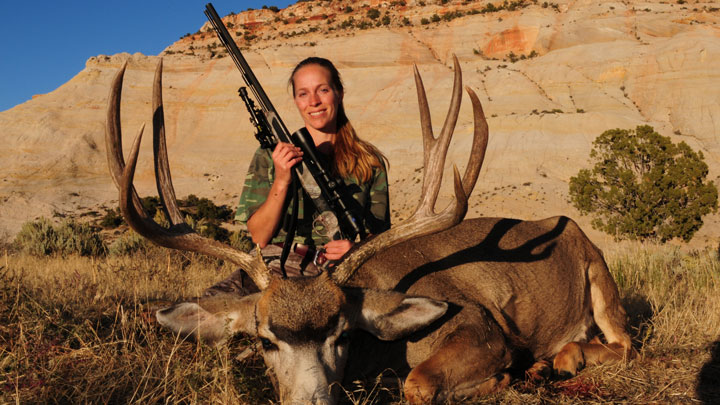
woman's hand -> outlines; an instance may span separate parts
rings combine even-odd
[[[275,181],[280,182],[285,185],[289,184],[291,181],[291,170],[293,166],[302,160],[302,156],[303,154],[300,148],[289,143],[279,142],[272,153],[272,158],[275,169]]]
[[[265,247],[277,230],[283,217],[283,212],[284,202],[292,179],[291,172],[293,166],[302,160],[302,151],[297,147],[291,144],[280,142],[276,146],[272,154],[272,158],[275,172],[275,178],[269,192],[266,200],[248,220],[247,225],[253,241],[261,247]]]
[[[325,252],[324,254],[327,259],[332,260],[338,260],[342,258],[353,245],[353,242],[346,240],[334,240],[327,243],[324,247]]]

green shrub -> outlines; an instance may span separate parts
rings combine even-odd
[[[170,222],[163,210],[161,210],[157,209],[152,220],[162,227],[167,229],[170,228]]]
[[[342,29],[348,28],[352,28],[354,26],[355,22],[353,17],[351,17],[341,23],[339,27]]]
[[[63,255],[76,254],[83,256],[99,256],[105,254],[106,248],[96,229],[85,223],[80,223],[73,220],[68,220],[56,227],[56,240],[58,252]]]
[[[241,250],[245,252],[250,252],[254,248],[254,244],[246,231],[235,231],[230,234],[229,238],[229,242],[231,246],[237,249]]]
[[[718,208],[718,192],[713,181],[706,182],[708,167],[701,152],[696,152],[683,142],[676,144],[668,137],[658,135],[651,126],[639,126],[634,130],[615,129],[606,131],[594,141],[590,157],[595,163],[594,168],[580,170],[577,176],[570,179],[569,190],[571,201],[582,213],[594,215],[592,226],[612,235],[617,239],[655,240],[665,242],[676,237],[688,242],[703,224],[702,217]]]
[[[380,17],[380,12],[379,10],[374,8],[369,8],[366,14],[367,16],[367,17],[373,20],[374,20]]]
[[[51,254],[54,249],[54,244],[55,232],[51,223],[47,218],[41,218],[34,222],[27,222],[23,224],[21,230],[15,237],[14,244],[20,249],[25,252],[33,255],[40,256]]]
[[[192,194],[179,202],[179,205],[184,208],[188,208],[195,207],[195,212],[193,213],[189,210],[185,210],[196,219],[203,219],[225,221],[231,219],[234,213],[227,205],[222,205],[218,206],[214,202],[207,198],[199,198]]]
[[[148,196],[150,197],[145,197],[141,199],[142,205],[145,210],[151,217],[155,216],[156,211],[160,205],[160,201],[158,197],[154,196]],[[210,45],[207,45],[208,49],[210,49]]]
[[[116,228],[121,225],[124,221],[119,209],[119,208],[112,210],[107,210],[106,213],[101,220],[100,225],[104,228],[108,229],[112,229]]]
[[[357,26],[358,29],[364,30],[372,27],[372,23],[368,21],[364,20],[362,20]]]
[[[48,220],[43,217],[34,222],[28,222],[23,225],[14,242],[19,249],[27,253],[38,256],[57,254],[64,256],[74,254],[85,256],[99,256],[105,254],[106,248],[96,229],[87,224],[79,223],[73,220],[67,220],[55,226]]]
[[[112,256],[117,256],[134,254],[141,251],[147,251],[147,250],[151,243],[145,238],[132,231],[128,232],[128,233],[112,242],[108,247],[108,254]]]
[[[480,11],[483,13],[490,13],[501,10],[495,6],[495,5],[491,3],[487,3],[487,5]]]
[[[114,255],[132,253],[151,245],[144,238],[134,233],[118,238],[108,245],[104,242],[98,232],[101,228],[113,229],[124,223],[118,208],[111,210],[107,210],[105,216],[98,220],[96,224],[81,223],[74,220],[67,220],[57,225],[45,218],[25,223],[13,242],[13,247],[33,255],[39,256],[59,254],[63,256],[74,254],[85,256],[99,256],[108,253]],[[191,195],[177,202],[187,224],[200,235],[227,243],[231,241],[231,234],[221,223],[232,220],[234,213],[227,205],[217,205],[209,199]],[[169,228],[170,224],[158,197],[146,197],[141,200],[146,213],[161,227]]]
[[[195,229],[200,235],[223,242],[227,242],[230,236],[230,232],[226,229],[214,222],[201,221],[197,223]]]

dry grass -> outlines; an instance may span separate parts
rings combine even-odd
[[[212,260],[153,249],[144,255],[96,260],[85,258],[38,258],[12,255],[4,259],[6,263],[0,274],[0,403],[226,403],[236,403],[245,397],[250,404],[273,397],[266,380],[261,360],[257,357],[239,365],[233,359],[242,342],[232,348],[214,349],[180,341],[153,323],[153,309],[165,302],[198,295],[203,288],[232,270]]]
[[[203,288],[231,273],[231,267],[201,257],[152,248],[138,255],[102,258],[37,258],[17,253],[0,258],[0,403],[270,403],[274,398],[259,355],[239,363],[235,357],[246,343],[239,337],[227,348],[217,349],[181,341],[153,323],[152,310],[165,302],[199,295]],[[705,251],[685,254],[671,248],[637,246],[607,253],[608,261],[622,293],[640,358],[626,364],[589,367],[574,379],[536,384],[520,381],[500,393],[475,403],[662,403],[695,402],[716,403],[720,402],[720,263],[715,252]],[[397,392],[372,381],[363,386],[347,388],[348,402],[355,404],[402,403]]]

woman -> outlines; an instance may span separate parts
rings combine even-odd
[[[360,139],[347,118],[343,104],[344,88],[338,71],[330,61],[324,58],[312,57],[300,62],[294,69],[289,81],[295,103],[309,133],[332,174],[344,181],[346,193],[352,195],[350,208],[356,218],[360,220],[366,234],[377,234],[390,228],[388,185],[384,155],[371,144]],[[239,221],[245,223],[254,243],[262,247],[262,254],[272,271],[279,271],[279,259],[286,233],[283,224],[289,223],[285,217],[292,214],[288,202],[291,188],[292,168],[301,162],[303,154],[299,147],[286,143],[279,143],[271,154],[267,149],[258,149],[251,161],[236,216]],[[324,232],[322,219],[307,195],[300,190],[297,229],[292,252],[285,267],[290,276],[318,274],[318,259],[340,260],[356,241],[342,238],[334,240]]]

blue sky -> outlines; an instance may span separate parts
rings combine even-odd
[[[155,55],[187,33],[197,31],[206,20],[204,10],[207,0],[196,1],[174,0],[79,1],[41,0],[0,0],[0,99],[0,111],[4,111],[28,100],[34,95],[51,92],[70,79],[83,69],[88,58],[101,54],[111,55],[122,52]],[[238,13],[251,7],[257,9],[265,5],[283,8],[296,1],[282,0],[213,0],[212,3],[221,17],[233,12]]]

